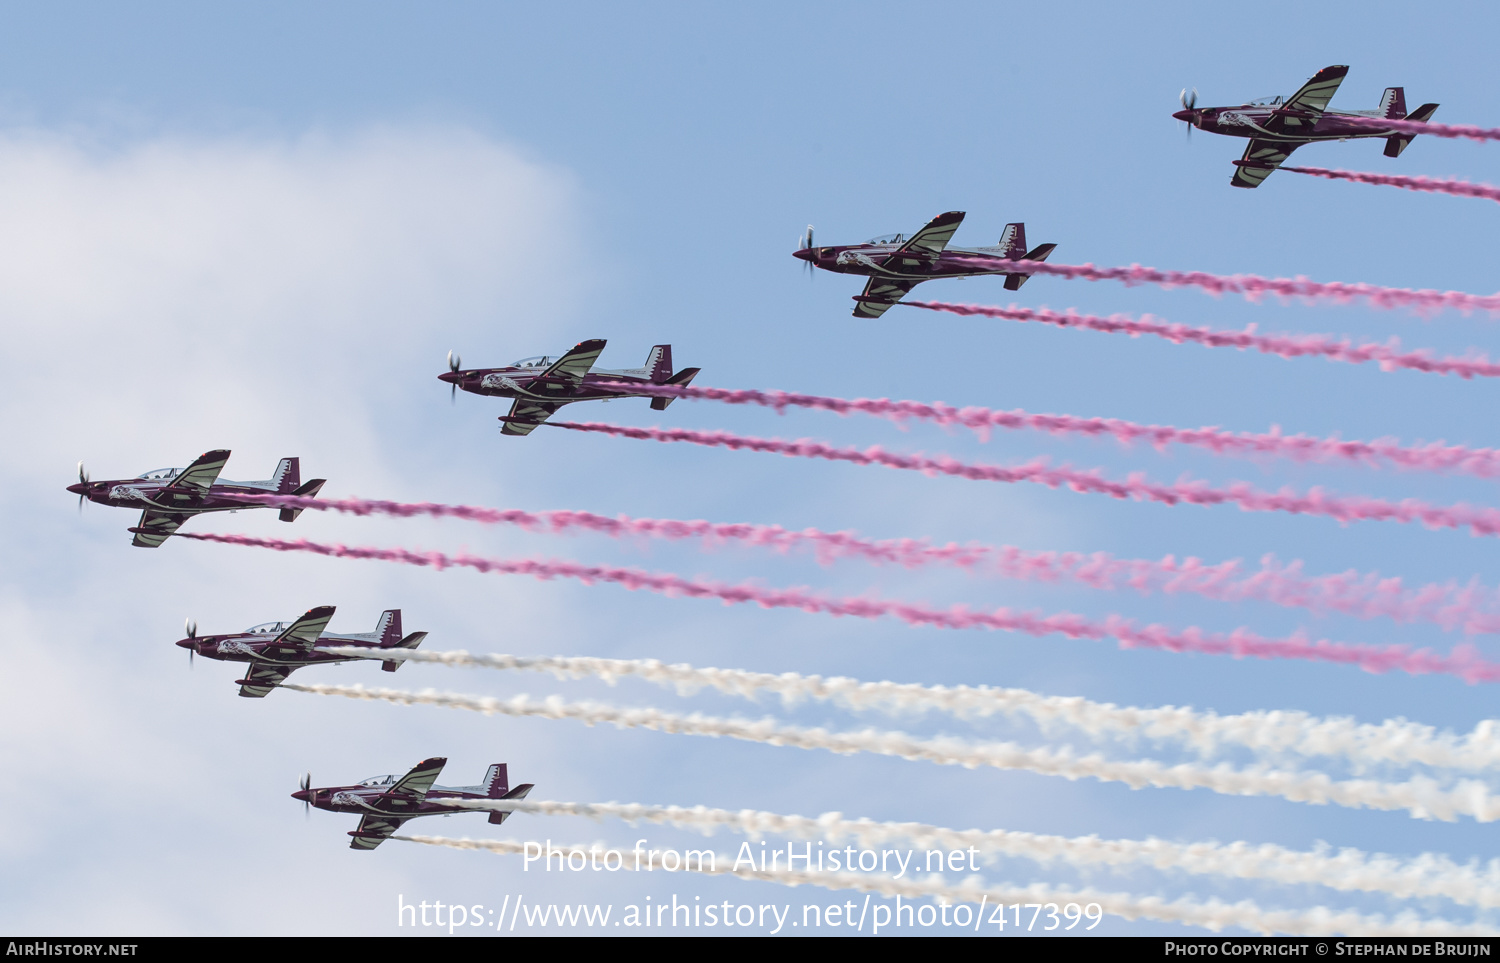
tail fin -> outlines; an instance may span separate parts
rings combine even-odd
[[[1040,261],[1045,261],[1055,249],[1057,245],[1053,243],[1043,243],[1025,254],[1023,260]],[[1007,274],[1004,287],[1008,290],[1014,291],[1019,289],[1031,275],[1018,273],[1016,274]]]
[[[277,492],[309,498],[315,497],[326,483],[326,479],[314,479],[287,492]],[[281,508],[279,515],[279,519],[284,522],[293,522],[305,509],[297,508]],[[288,461],[292,462],[291,471],[294,479],[297,475],[297,459],[287,459],[283,461],[283,466]]]
[[[1386,144],[1383,154],[1388,157],[1398,157],[1410,143],[1415,135],[1409,134],[1397,134],[1386,138]],[[1414,122],[1425,122],[1429,120],[1438,108],[1439,104],[1424,104],[1403,118]]]
[[[701,370],[700,368],[686,368],[665,380],[665,384],[683,387],[687,387]],[[657,397],[652,399],[650,406],[653,410],[665,410],[674,399],[669,397]]]
[[[522,784],[498,798],[511,799],[520,799],[526,797],[533,788],[534,784]],[[500,825],[512,813],[507,811],[502,812],[498,811],[490,814],[488,820],[490,824]]]
[[[1404,89],[1400,87],[1392,87],[1385,90],[1378,109],[1383,119],[1403,119],[1407,117],[1404,95]]]
[[[399,648],[414,649],[423,641],[428,633],[424,631],[411,633],[403,638],[399,638],[400,624],[399,611],[395,611],[396,620],[395,641],[387,643],[383,635],[381,642],[381,648]],[[388,660],[383,662],[382,671],[394,672],[403,664],[405,660]]]
[[[654,345],[651,350],[643,366],[648,371],[651,382],[658,384],[666,383],[672,372],[672,358],[670,345]]]
[[[401,612],[398,608],[394,610],[385,610],[382,614],[375,630],[379,646],[383,648],[391,648],[398,644],[402,635]]]
[[[291,494],[300,484],[300,459],[296,457],[282,458],[272,478],[276,494]]]
[[[998,245],[1005,249],[1004,257],[1012,259],[1019,259],[1024,257],[1027,251],[1024,223],[1011,223],[1007,225]]]
[[[507,764],[491,764],[486,773],[482,784],[486,787],[486,798],[493,799],[503,798],[509,790],[508,781],[508,769]]]

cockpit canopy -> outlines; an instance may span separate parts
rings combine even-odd
[[[900,244],[905,240],[905,236],[900,233],[892,233],[871,238],[864,243],[871,244]]]
[[[377,787],[394,785],[398,778],[396,775],[384,775],[367,778],[358,784],[362,787]]]
[[[271,635],[278,635],[287,629],[289,623],[281,622],[268,622],[253,626],[245,631],[250,634]]]
[[[1264,107],[1273,107],[1285,103],[1285,98],[1280,95],[1275,95],[1256,98],[1246,101],[1245,106]]]
[[[516,368],[520,367],[531,368],[545,368],[551,365],[555,360],[549,356],[544,355],[525,358],[511,363],[509,367]]]
[[[181,473],[182,468],[161,468],[142,473],[136,477],[143,480],[166,480],[174,478]]]

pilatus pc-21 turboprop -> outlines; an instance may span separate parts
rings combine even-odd
[[[1200,129],[1214,133],[1251,139],[1230,180],[1233,187],[1257,188],[1298,147],[1311,142],[1365,138],[1385,138],[1384,156],[1397,158],[1416,135],[1349,121],[1344,118],[1428,121],[1440,105],[1428,102],[1407,114],[1403,87],[1386,88],[1378,108],[1366,111],[1334,111],[1327,107],[1350,68],[1338,64],[1321,70],[1289,98],[1277,96],[1250,100],[1240,106],[1196,108],[1197,90],[1181,92],[1182,109],[1172,116]]]
[[[451,352],[448,357],[449,371],[437,377],[453,386],[452,395],[460,389],[477,394],[515,399],[509,415],[501,418],[505,435],[527,435],[565,405],[574,402],[639,397],[651,398],[651,409],[664,410],[672,399],[633,392],[629,384],[688,386],[701,369],[688,367],[673,374],[671,345],[653,345],[642,368],[615,370],[592,367],[608,342],[602,339],[585,340],[561,356],[539,356],[523,359],[503,367],[461,370],[460,358]]]
[[[137,526],[129,529],[135,536],[132,545],[139,547],[158,547],[190,517],[197,514],[260,507],[221,496],[279,494],[314,498],[326,482],[323,478],[301,483],[298,457],[283,458],[269,480],[240,482],[219,479],[219,475],[230,455],[230,450],[213,450],[202,455],[185,468],[166,468],[145,472],[131,479],[92,482],[80,461],[79,482],[66,489],[80,496],[80,509],[85,498],[101,504],[144,510]],[[293,522],[303,509],[281,508],[278,515],[283,522]]]
[[[811,266],[838,273],[864,275],[870,278],[853,312],[854,317],[877,318],[924,280],[1004,274],[1006,290],[1018,290],[1029,276],[1024,269],[1023,261],[1044,261],[1057,246],[1049,242],[1027,251],[1024,223],[1007,224],[999,244],[993,247],[961,248],[947,246],[966,214],[956,211],[938,215],[912,236],[894,234],[879,236],[861,244],[815,248],[811,225],[801,239],[801,247],[793,253]]]
[[[299,791],[291,795],[309,806],[329,811],[362,815],[358,829],[350,832],[352,849],[373,850],[410,818],[476,811],[451,805],[451,800],[492,799],[523,799],[534,787],[527,783],[510,790],[506,764],[491,764],[480,786],[442,787],[433,784],[448,760],[436,756],[421,762],[404,776],[390,775],[372,777],[352,786],[312,789],[310,775],[303,777]],[[499,825],[510,812],[491,811],[488,822]]]
[[[187,637],[175,643],[193,653],[215,660],[249,663],[244,679],[235,680],[241,697],[262,698],[281,683],[294,671],[305,666],[350,662],[363,659],[380,660],[382,651],[416,648],[426,637],[427,632],[415,632],[403,637],[400,610],[384,610],[374,631],[367,633],[333,633],[325,630],[335,611],[335,606],[321,606],[312,609],[293,622],[272,622],[256,625],[242,632],[198,637],[196,624],[190,620],[186,626]],[[350,646],[370,649],[370,655],[355,657],[316,651],[317,646]],[[386,659],[381,667],[385,671],[395,671],[403,661]]]

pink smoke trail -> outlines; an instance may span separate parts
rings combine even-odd
[[[1437,123],[1338,115],[1339,122],[1380,129],[1419,135],[1423,134],[1452,139],[1469,139],[1481,142],[1500,139],[1500,129],[1487,129],[1471,125],[1452,125]]]
[[[1144,314],[1139,320],[1124,314],[1102,316],[1012,306],[1005,307],[922,301],[902,301],[897,304],[967,316],[981,316],[1112,333],[1125,333],[1131,336],[1152,335],[1177,343],[1195,343],[1207,347],[1250,349],[1287,358],[1310,356],[1354,364],[1377,363],[1384,372],[1402,369],[1457,376],[1467,379],[1500,377],[1500,366],[1481,353],[1465,357],[1433,357],[1429,349],[1402,353],[1395,337],[1386,344],[1355,344],[1329,335],[1258,335],[1253,324],[1238,332],[1166,322]]]
[[[824,565],[840,558],[858,558],[879,564],[897,564],[912,568],[938,563],[1015,580],[1050,582],[1071,581],[1100,590],[1134,589],[1142,594],[1187,592],[1226,602],[1259,601],[1320,613],[1336,612],[1364,619],[1384,617],[1403,622],[1425,621],[1470,634],[1500,632],[1500,591],[1473,583],[1466,586],[1432,583],[1407,589],[1399,579],[1357,572],[1315,576],[1303,575],[1301,562],[1281,563],[1270,555],[1262,559],[1259,571],[1247,572],[1238,559],[1209,565],[1196,558],[1120,559],[1105,553],[1033,551],[1009,545],[957,544],[935,545],[920,539],[865,539],[852,532],[827,532],[814,528],[792,531],[776,525],[605,516],[581,511],[530,512],[468,506],[359,499],[324,499],[275,495],[234,495],[233,499],[252,504],[368,515],[449,517],[557,534],[583,531],[616,537],[646,537],[670,540],[701,539],[708,543],[737,542],[786,552],[808,547]]]
[[[1287,299],[1328,300],[1343,304],[1363,299],[1371,306],[1384,309],[1410,308],[1422,311],[1454,309],[1466,312],[1480,310],[1495,313],[1500,312],[1500,294],[1478,295],[1462,292],[1388,287],[1366,283],[1318,282],[1305,278],[1267,278],[1250,274],[1219,275],[1198,271],[1165,270],[1138,265],[1100,268],[1092,264],[1072,265],[1035,261],[1024,261],[1025,273],[1094,281],[1119,281],[1126,285],[1153,284],[1166,288],[1197,287],[1215,295],[1237,293],[1254,302],[1267,294]],[[950,260],[984,270],[994,270],[995,260],[951,256]]]
[[[1206,448],[1218,455],[1287,457],[1300,461],[1345,460],[1368,464],[1384,460],[1403,468],[1428,471],[1456,471],[1488,478],[1500,475],[1500,450],[1434,443],[1420,446],[1403,446],[1393,440],[1359,441],[1282,434],[1278,428],[1266,433],[1232,432],[1214,427],[1188,429],[1165,425],[1147,425],[1120,419],[1032,413],[1020,409],[1005,411],[973,406],[958,408],[939,402],[928,403],[865,398],[847,399],[786,392],[638,384],[629,386],[633,391],[651,396],[759,405],[782,412],[790,406],[830,411],[843,415],[862,413],[902,424],[908,419],[967,427],[986,437],[990,429],[1037,430],[1057,435],[1078,434],[1093,437],[1110,436],[1122,443],[1146,442],[1158,449],[1177,444]]]
[[[1396,175],[1283,165],[1280,170],[1305,174],[1329,179],[1344,180],[1374,185],[1399,187],[1408,190],[1439,193],[1465,197],[1472,197],[1500,201],[1500,188],[1484,184],[1478,184],[1456,179],[1442,179],[1419,176]]]
[[[432,568],[466,567],[487,573],[528,575],[537,579],[572,578],[587,584],[605,582],[673,597],[716,598],[728,604],[752,603],[768,609],[791,608],[813,613],[869,619],[892,617],[913,626],[949,629],[983,629],[1018,632],[1038,637],[1055,634],[1091,640],[1116,639],[1121,647],[1268,659],[1295,659],[1358,666],[1366,671],[1454,675],[1470,683],[1500,681],[1500,664],[1483,659],[1472,645],[1459,645],[1448,656],[1402,646],[1310,640],[1300,633],[1286,638],[1265,638],[1242,628],[1229,633],[1210,633],[1194,626],[1178,631],[1157,624],[1139,627],[1130,620],[1112,614],[1098,621],[1068,612],[1049,615],[1015,612],[1005,607],[984,613],[959,605],[946,609],[861,597],[829,597],[801,588],[768,588],[746,583],[734,585],[627,568],[583,565],[566,561],[488,559],[462,553],[371,548],[255,537],[178,531],[173,537],[335,557],[381,560]]]
[[[1315,487],[1303,495],[1287,490],[1271,493],[1238,481],[1225,488],[1214,488],[1204,482],[1184,480],[1168,485],[1148,481],[1138,472],[1121,481],[1104,478],[1098,472],[1051,467],[1042,459],[1014,467],[967,464],[947,456],[936,458],[889,453],[877,445],[866,449],[839,448],[808,440],[788,441],[737,435],[727,432],[632,427],[601,423],[547,422],[550,427],[662,442],[679,442],[871,465],[1005,483],[1028,482],[1127,499],[1174,505],[1182,503],[1201,505],[1235,504],[1245,511],[1273,511],[1328,516],[1343,522],[1379,520],[1421,523],[1430,528],[1467,528],[1475,536],[1500,534],[1500,509],[1463,505],[1435,506],[1412,498],[1397,502],[1372,497],[1330,495]]]

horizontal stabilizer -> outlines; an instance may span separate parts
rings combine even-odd
[[[1399,157],[1416,135],[1410,134],[1395,134],[1387,138],[1383,154],[1388,157]],[[1404,118],[1409,121],[1426,122],[1431,118],[1439,105],[1435,104],[1424,104]]]
[[[326,483],[326,479],[314,479],[288,493],[294,496],[312,498],[317,496],[321,489]],[[301,514],[304,509],[298,508],[282,508],[279,513],[279,519],[283,522],[292,522]]]
[[[523,798],[534,788],[534,784],[522,784],[501,797],[505,799],[519,799]],[[490,813],[488,820],[490,824],[498,825],[503,823],[512,813],[508,811],[497,811]]]
[[[1044,243],[1026,253],[1022,260],[1043,261],[1054,251],[1057,245],[1053,243]],[[1012,291],[1018,290],[1031,275],[1018,273],[1006,275],[1005,288]]]
[[[383,648],[397,648],[414,649],[425,639],[428,633],[424,631],[412,633],[401,639],[394,645],[382,645]],[[382,671],[395,672],[406,660],[388,660],[383,662]]]
[[[665,384],[681,387],[687,387],[701,370],[700,368],[685,368],[666,380]],[[650,407],[654,410],[665,410],[674,399],[670,397],[656,397],[651,400]]]

